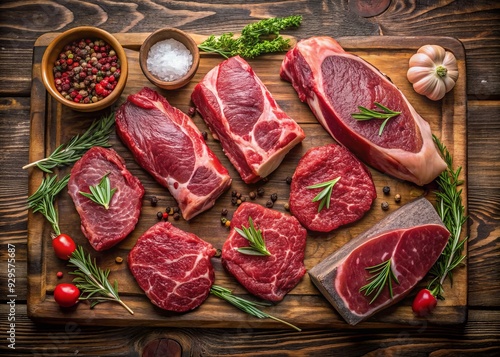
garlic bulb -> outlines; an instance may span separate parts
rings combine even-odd
[[[454,87],[459,75],[458,70],[457,61],[454,54],[437,45],[424,45],[410,58],[409,65],[409,69],[407,73],[407,77],[416,92],[427,97],[432,100],[439,100]]]

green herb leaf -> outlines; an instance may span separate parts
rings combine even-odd
[[[318,214],[326,206],[327,210],[330,206],[330,202],[333,188],[338,181],[339,181],[341,177],[334,178],[335,179],[321,183],[305,187],[308,189],[325,188],[313,198],[312,202],[320,201],[318,208]]]
[[[130,314],[135,314],[120,298],[118,292],[118,285],[116,280],[113,285],[109,282],[108,278],[110,271],[109,269],[103,270],[97,266],[96,261],[91,258],[90,254],[86,255],[82,247],[80,245],[72,254],[69,260],[69,266],[75,267],[78,269],[69,273],[76,276],[73,280],[73,282],[81,291],[80,300],[89,300],[91,303],[91,308],[102,302],[111,301],[117,302],[123,306]]]
[[[52,173],[52,168],[68,165],[73,163],[80,159],[87,150],[94,146],[109,147],[109,137],[113,129],[114,119],[114,113],[113,113],[99,120],[94,121],[84,134],[73,137],[68,143],[62,144],[54,150],[54,152],[48,157],[23,166],[23,170],[33,166],[36,166],[45,172]]]
[[[392,299],[393,297],[392,281],[394,281],[398,284],[400,283],[392,270],[391,265],[392,264],[391,259],[389,259],[375,266],[364,268],[369,271],[369,273],[374,275],[366,279],[370,282],[359,289],[359,292],[365,292],[365,296],[369,296],[375,293],[375,294],[369,304],[373,303],[383,290],[386,285],[388,286],[389,292]]]
[[[269,318],[274,320],[285,324],[291,327],[300,332],[301,329],[285,321],[270,315],[258,309],[258,307],[271,306],[269,303],[265,303],[253,302],[239,297],[232,294],[231,290],[217,285],[213,285],[210,290],[210,293],[230,303],[234,306],[243,311],[253,316],[260,318]]]
[[[94,186],[89,186],[90,193],[79,191],[80,194],[88,198],[94,202],[101,205],[106,209],[109,209],[109,205],[111,201],[112,196],[113,196],[117,189],[111,189],[110,179],[108,178],[109,172],[103,176],[98,185]]]
[[[360,112],[351,114],[353,118],[359,121],[362,121],[374,119],[385,119],[379,129],[379,136],[381,136],[384,129],[389,119],[399,115],[402,112],[393,111],[388,108],[377,102],[373,104],[383,111],[372,110],[362,106],[357,106]]]
[[[58,215],[56,209],[55,211],[54,202],[55,198],[60,191],[67,185],[70,176],[69,174],[58,181],[57,178],[57,174],[51,177],[47,177],[42,180],[42,182],[35,193],[28,198],[28,207],[34,210],[32,212],[41,212],[51,224],[56,235],[60,234]]]
[[[253,58],[266,53],[285,51],[290,48],[290,41],[282,37],[279,33],[279,31],[300,26],[303,16],[297,15],[281,18],[279,17],[261,20],[255,23],[249,24],[242,29],[240,36],[235,38],[233,33],[224,33],[216,38],[213,34],[198,46],[202,51],[208,52],[217,53],[226,58],[238,55],[245,58]]]
[[[237,249],[240,253],[249,255],[270,256],[271,254],[267,249],[262,234],[261,229],[257,230],[254,225],[253,221],[251,217],[249,217],[249,227],[242,226],[241,229],[235,227],[236,232],[249,241],[250,247],[241,247]]]
[[[434,277],[428,285],[428,290],[439,299],[444,300],[444,289],[443,285],[447,276],[453,284],[452,271],[464,262],[466,256],[462,254],[467,237],[461,240],[462,228],[468,218],[464,215],[465,209],[463,205],[461,196],[462,190],[457,188],[464,183],[459,177],[461,172],[461,166],[454,170],[453,165],[453,159],[446,147],[440,141],[434,134],[433,138],[447,165],[447,169],[440,174],[437,179],[439,190],[436,194],[437,198],[437,210],[440,217],[451,234],[448,242],[440,257],[430,270],[429,274]]]

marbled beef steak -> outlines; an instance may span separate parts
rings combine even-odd
[[[126,168],[124,160],[113,150],[100,147],[93,147],[84,154],[80,160],[76,162],[71,171],[70,179],[68,183],[68,191],[74,203],[81,220],[81,229],[95,250],[100,251],[111,248],[126,237],[135,227],[138,221],[142,205],[142,198],[144,194],[144,189],[138,178],[132,175]],[[79,193],[80,191],[90,193],[89,186],[96,186],[107,173],[110,180],[111,188],[116,190],[107,209]]]
[[[329,144],[324,146],[316,147],[309,149],[299,162],[292,178],[289,203],[291,213],[309,230],[325,232],[331,231],[343,225],[357,221],[369,210],[377,195],[371,175],[368,169],[346,148],[337,144]],[[320,201],[312,202],[316,195],[321,192],[324,188],[307,188],[313,185],[326,182],[338,178],[339,179],[331,191],[330,208],[324,207],[318,212]]]
[[[439,257],[448,242],[450,234],[442,222],[436,211],[430,202],[424,198],[420,198],[403,206],[389,215],[383,220],[346,244],[310,270],[309,274],[313,282],[348,323],[354,325],[368,318],[377,312],[403,299],[427,273]],[[374,266],[391,259],[391,267],[400,284],[393,282],[393,299],[386,288],[371,304],[372,296],[367,296],[359,290],[370,281],[366,280],[372,276],[366,268]]]
[[[153,304],[163,309],[176,312],[184,312],[192,310],[199,306],[208,296],[215,277],[213,267],[210,260],[216,252],[212,245],[193,234],[184,231],[167,222],[158,222],[143,234],[130,252],[128,258],[129,267],[138,284],[144,291]]]
[[[154,90],[146,87],[139,92],[128,96],[127,100],[116,112],[116,121],[117,133],[125,145],[129,148],[137,162],[155,178],[159,183],[167,188],[178,203],[184,218],[188,220],[213,206],[216,199],[231,185],[231,179],[227,170],[206,144],[201,133],[189,117],[184,113],[169,104],[167,100]]]
[[[369,165],[389,175],[421,185],[429,183],[447,167],[434,144],[429,124],[418,114],[399,89],[381,72],[359,57],[346,52],[335,40],[329,37],[313,37],[298,42],[294,48],[287,53],[281,67],[281,78],[291,82],[301,101],[307,102],[317,119],[333,138],[351,150],[356,156]],[[390,109],[402,113],[388,121],[381,135],[378,135],[382,120],[377,119],[359,121],[353,118],[351,114],[359,112],[358,105],[374,110],[376,101]]]
[[[209,71],[202,81],[196,86],[192,94],[192,100],[216,139],[220,140],[224,152],[246,183],[253,183],[268,175],[278,167],[286,155],[293,147],[304,139],[305,135],[300,126],[281,109],[265,86],[254,72],[248,63],[239,56],[235,56],[228,59]]]
[[[306,231],[294,217],[279,212],[254,203],[244,202],[236,210],[231,221],[231,229],[228,237],[222,248],[222,264],[250,293],[263,299],[275,302],[281,301],[287,293],[297,285],[305,273],[304,258],[306,243]],[[249,227],[249,217],[253,220],[255,228],[260,229],[267,248],[271,255],[263,256],[247,255],[239,252],[238,248],[249,246],[248,240],[241,236],[234,228]]]

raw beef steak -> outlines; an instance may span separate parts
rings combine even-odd
[[[166,310],[178,312],[185,312],[194,309],[203,303],[208,296],[215,277],[213,267],[210,260],[216,252],[212,245],[193,234],[184,231],[167,222],[159,222],[146,231],[139,239],[129,254],[128,259],[129,268],[137,282],[154,305]]]
[[[140,214],[144,189],[138,178],[132,175],[126,168],[124,160],[113,150],[100,147],[92,147],[73,166],[68,184],[68,191],[74,203],[81,220],[81,230],[95,250],[100,251],[111,248],[126,237],[136,227]],[[112,189],[116,188],[108,209],[84,196],[80,192],[90,193],[89,186],[96,186],[107,173]]]
[[[364,162],[381,171],[397,178],[410,181],[420,185],[427,184],[437,177],[446,167],[434,144],[429,124],[417,113],[399,89],[385,76],[374,67],[362,59],[346,52],[334,39],[327,37],[314,37],[298,42],[296,46],[287,53],[281,67],[281,77],[291,83],[299,95],[300,100],[308,103],[315,116],[332,137],[348,148]],[[375,101],[390,109],[402,113],[388,121],[381,135],[378,132],[383,121],[379,119],[359,121],[353,118],[351,114],[359,112],[359,105],[373,110]]]
[[[287,293],[297,285],[305,273],[304,258],[306,243],[306,231],[294,217],[264,207],[253,203],[244,202],[236,210],[231,221],[231,229],[228,237],[222,248],[222,264],[250,293],[263,299],[275,302],[281,301]],[[249,227],[249,218],[252,218],[255,228],[261,231],[267,249],[272,255],[264,256],[247,255],[239,252],[238,248],[250,246],[248,241],[233,228]]]
[[[166,99],[152,89],[146,87],[136,94],[129,95],[126,102],[117,110],[115,118],[118,135],[133,154],[137,162],[146,170],[162,185],[168,189],[179,205],[184,219],[188,220],[213,206],[216,199],[231,185],[231,179],[227,171],[206,144],[201,133],[188,116],[176,108],[171,106]]]
[[[402,207],[368,230],[352,240],[309,271],[310,276],[313,282],[349,324],[354,325],[366,319],[375,313],[403,299],[410,291],[427,273],[439,257],[446,245],[450,235],[431,203],[424,198],[420,198]],[[368,283],[367,279],[372,276],[366,269],[386,261],[391,258],[391,268],[400,283],[392,282],[393,298],[391,298],[387,286],[382,293],[370,304],[372,296],[359,291],[361,287]]]
[[[337,144],[331,144],[309,149],[299,162],[292,178],[289,203],[291,212],[307,229],[315,231],[328,232],[346,224],[354,222],[361,218],[370,208],[377,195],[369,170],[346,148]],[[339,178],[332,190],[329,209],[325,206],[318,212],[320,202],[312,200],[325,188],[308,188],[309,186],[329,181]]]
[[[230,58],[211,70],[195,88],[192,94],[192,100],[213,134],[215,138],[219,140],[225,153],[242,178],[245,183],[253,183],[273,172],[280,164],[288,152],[305,137],[304,132],[295,121],[282,111],[265,86],[257,76],[247,62],[237,55]]]

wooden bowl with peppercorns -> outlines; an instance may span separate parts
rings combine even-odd
[[[163,89],[172,90],[180,88],[189,83],[198,69],[200,57],[199,50],[196,43],[192,37],[186,33],[176,28],[165,28],[156,31],[149,35],[143,43],[140,49],[139,60],[141,70],[151,83]]]
[[[127,59],[124,49],[115,37],[106,31],[95,27],[84,26],[71,29],[59,35],[49,44],[42,58],[41,66],[42,80],[48,92],[60,103],[74,110],[82,112],[91,112],[101,110],[111,105],[121,96],[126,84],[128,73],[128,66]]]

